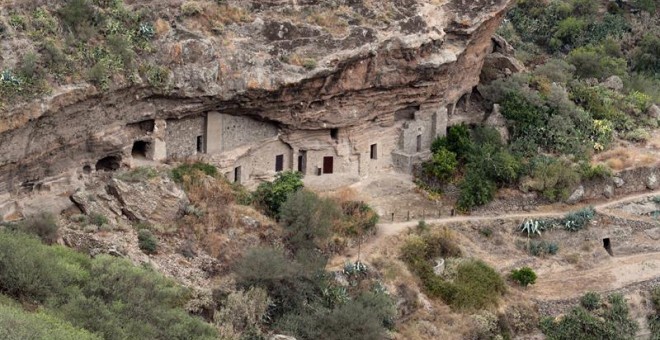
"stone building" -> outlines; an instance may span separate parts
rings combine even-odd
[[[430,157],[430,146],[435,137],[445,133],[447,124],[446,108],[435,110],[431,107],[411,106],[400,110],[396,114],[377,118],[370,122],[354,126],[313,130],[290,130],[273,122],[264,121],[246,116],[238,116],[214,112],[196,116],[156,122],[160,130],[151,139],[137,140],[133,147],[141,151],[132,155],[156,160],[163,152],[154,153],[152,148],[166,149],[162,158],[183,160],[192,158],[206,161],[217,166],[227,179],[252,187],[265,180],[271,180],[279,171],[298,170],[306,176],[326,176],[330,177],[349,176],[358,178],[388,170],[410,173],[414,164]]]

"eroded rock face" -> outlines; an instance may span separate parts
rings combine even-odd
[[[170,179],[166,176],[159,176],[150,180],[135,182],[129,182],[111,178],[108,182],[102,182],[78,189],[71,198],[84,214],[90,215],[97,214],[108,218],[110,224],[121,222],[125,223],[132,222],[147,222],[158,225],[168,225],[180,217],[189,201],[185,193]]]
[[[120,84],[103,94],[91,85],[79,84],[55,89],[49,97],[5,110],[0,128],[0,193],[19,190],[27,183],[33,183],[71,168],[94,168],[97,161],[105,157],[121,157],[130,154],[133,141],[141,137],[159,138],[156,131],[143,130],[144,122],[199,115],[212,111],[235,115],[246,115],[275,123],[283,130],[294,131],[367,126],[377,120],[383,124],[393,120],[396,112],[416,105],[439,111],[455,103],[478,83],[484,59],[492,49],[491,38],[511,0],[473,1],[452,0],[438,6],[431,0],[399,0],[382,4],[348,0],[339,2],[364,19],[350,22],[338,31],[312,23],[295,20],[285,14],[291,11],[326,11],[325,3],[317,1],[271,1],[235,2],[250,11],[251,22],[227,24],[222,37],[199,31],[187,21],[178,24],[156,41],[157,63],[171,69],[171,75],[165,88],[155,89],[142,84]],[[393,16],[385,22],[377,18],[385,9]],[[304,56],[302,65],[282,61]],[[141,5],[158,10],[159,4],[148,1]]]

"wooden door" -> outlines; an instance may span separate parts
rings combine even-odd
[[[332,174],[333,172],[333,168],[334,158],[332,157],[324,157],[323,162],[323,173],[326,174]]]
[[[276,165],[275,170],[276,172],[280,172],[283,171],[284,167],[284,155],[277,155],[276,158]]]

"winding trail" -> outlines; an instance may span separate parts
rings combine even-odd
[[[543,212],[514,213],[498,215],[483,215],[475,216],[465,215],[425,220],[427,224],[441,225],[459,222],[473,222],[496,221],[515,220],[531,218],[551,218],[564,216],[568,212],[588,206],[593,206],[599,214],[614,215],[605,211],[605,210],[619,204],[634,201],[653,196],[660,195],[660,190],[655,190],[642,193],[624,196],[613,200],[594,204],[583,204],[571,206],[564,209],[558,209],[553,211]],[[377,231],[375,235],[361,245],[360,253],[362,257],[367,258],[389,237],[400,234],[410,228],[414,228],[418,223],[417,219],[405,222],[385,223],[379,223],[377,226]],[[346,256],[341,256],[341,263],[347,260],[353,261],[357,259],[358,248],[354,247]],[[336,263],[337,258],[331,262]]]

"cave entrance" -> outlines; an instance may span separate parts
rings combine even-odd
[[[614,256],[613,253],[612,249],[611,242],[610,238],[604,238],[603,241],[603,246],[610,256]]]
[[[97,171],[115,171],[119,169],[121,164],[121,157],[119,156],[108,156],[103,158],[98,161],[97,162],[95,167]]]
[[[133,158],[141,158],[146,159],[147,157],[148,152],[150,148],[150,144],[149,142],[141,141],[135,141],[133,145],[131,153]]]

